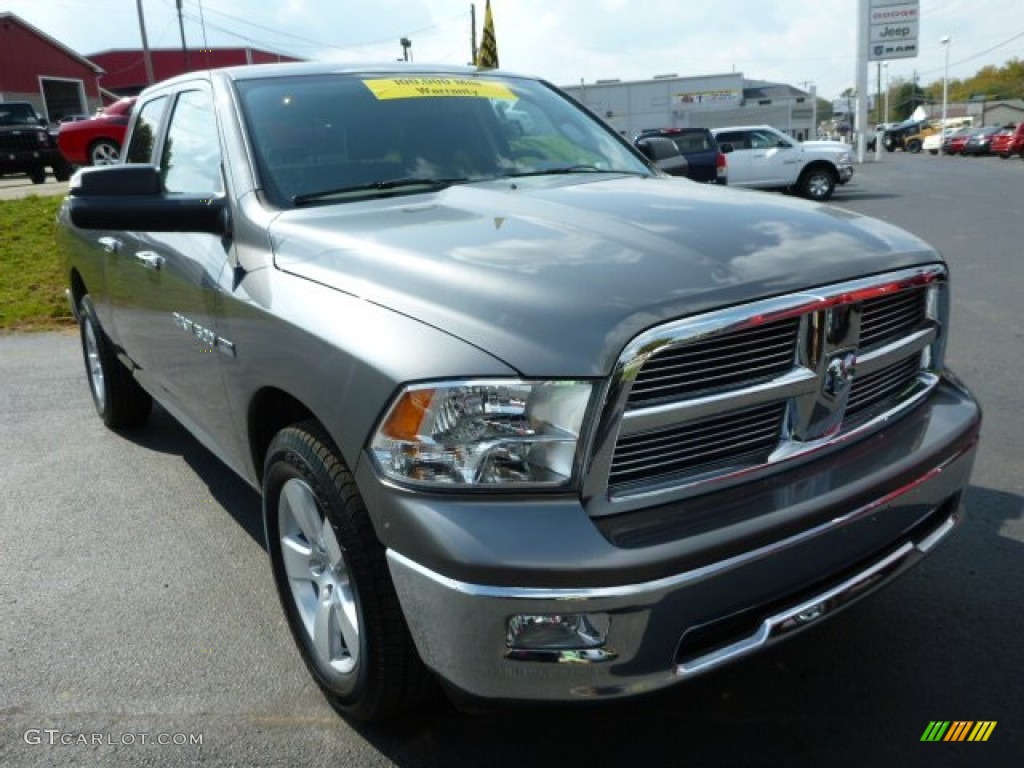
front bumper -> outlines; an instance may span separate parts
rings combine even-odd
[[[0,174],[14,174],[29,173],[40,168],[44,168],[50,164],[47,158],[47,154],[43,149],[36,151],[23,150],[11,151],[0,151]]]
[[[741,505],[757,514],[738,522],[725,500],[720,545],[697,556],[684,538],[659,540],[649,532],[632,545],[614,523],[601,529],[570,501],[540,503],[541,514],[531,514],[534,505],[468,503],[467,510],[389,491],[374,519],[388,548],[388,564],[414,639],[424,662],[454,687],[477,697],[512,700],[571,700],[626,696],[660,689],[762,648],[811,624],[889,581],[933,549],[958,524],[961,493],[968,483],[980,427],[980,410],[967,393],[951,382],[942,383],[931,398],[885,430],[843,450],[743,490]],[[528,650],[509,646],[508,627],[511,616],[585,614],[608,629],[602,644],[582,650]],[[391,536],[411,524],[410,538]],[[795,515],[807,524],[793,527]]]
[[[845,184],[851,180],[854,174],[854,169],[852,165],[841,165],[837,167],[839,173],[838,182],[840,184]]]

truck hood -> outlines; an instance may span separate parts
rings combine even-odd
[[[935,262],[939,257],[926,243],[888,224],[829,206],[673,178],[612,177],[577,176],[516,179],[455,186],[441,192],[285,211],[270,226],[276,268],[362,298],[436,327],[482,349],[527,376],[601,376],[608,373],[628,340],[645,329],[680,317],[884,271]]]

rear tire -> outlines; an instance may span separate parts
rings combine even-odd
[[[119,158],[120,147],[114,142],[106,139],[101,139],[93,143],[90,147],[88,153],[90,164],[94,166],[111,165],[117,163]]]
[[[266,455],[263,485],[263,501],[267,543],[274,579],[290,630],[306,666],[330,704],[342,715],[365,721],[378,720],[404,712],[421,702],[432,689],[433,679],[416,652],[387,567],[384,547],[378,540],[362,498],[347,467],[342,463],[331,439],[316,422],[310,421],[283,430],[274,437]]]
[[[88,296],[84,296],[80,303],[80,331],[84,362],[93,400],[97,413],[106,426],[113,429],[135,425],[145,421],[152,409],[152,398],[138,383],[117,357],[112,344],[99,325],[92,303]]]
[[[922,147],[921,141],[915,139],[907,142],[906,147],[907,151],[915,154],[920,152]]]
[[[33,184],[41,184],[45,183],[47,174],[45,167],[41,167],[33,170],[28,174]]]

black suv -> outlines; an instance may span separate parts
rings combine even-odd
[[[50,167],[56,180],[65,181],[70,177],[71,167],[59,152],[56,142],[56,134],[49,131],[45,119],[39,117],[30,102],[2,102],[0,106],[0,175],[13,174],[27,174],[36,185],[45,182],[47,173],[46,168]]]
[[[662,129],[644,129],[635,138],[635,142],[652,137],[663,137],[673,141],[688,163],[687,178],[700,182],[727,184],[727,161],[711,131],[706,128],[666,128]]]

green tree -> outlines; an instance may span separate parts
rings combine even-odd
[[[909,118],[918,105],[930,101],[925,91],[913,81],[897,80],[890,87],[889,95],[890,103],[890,113],[894,121],[898,122]]]
[[[948,84],[948,97],[950,102],[960,102],[967,101],[973,97],[983,96],[989,99],[1024,99],[1024,61],[1014,58],[1001,67],[989,65],[980,69],[972,76],[963,80],[951,79]],[[942,89],[942,78],[927,85],[927,97],[936,102],[941,101]]]

